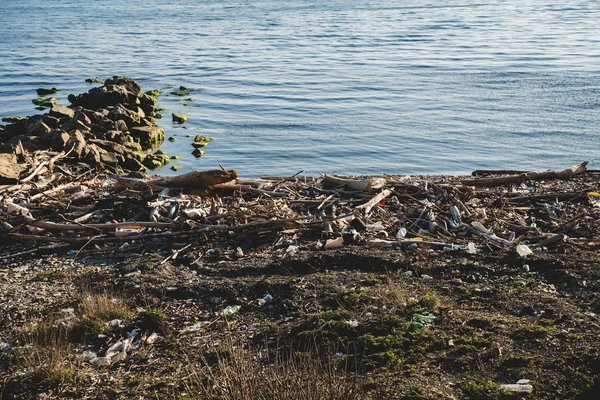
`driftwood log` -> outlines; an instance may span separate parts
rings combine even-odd
[[[131,178],[117,177],[113,186],[116,190],[132,189],[142,191],[150,189],[155,190],[161,190],[165,188],[179,188],[206,189],[214,185],[225,183],[236,179],[238,175],[236,170],[209,170],[207,171],[195,171],[185,174],[177,176],[161,177],[146,180]]]
[[[373,177],[375,178],[363,179],[362,180],[330,175],[323,175],[323,182],[330,186],[335,186],[344,187],[350,190],[353,190],[367,192],[372,191],[383,188],[386,184],[387,180],[383,178]]]
[[[467,180],[462,180],[461,183],[473,186],[496,186],[505,184],[518,183],[534,180],[559,179],[564,179],[585,172],[588,162],[584,162],[560,171],[554,170],[533,172],[529,172],[521,174],[498,177]]]

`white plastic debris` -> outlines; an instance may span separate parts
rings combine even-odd
[[[128,350],[130,342],[129,339],[122,339],[124,340],[120,340],[114,344],[106,351],[105,356],[106,357],[110,359],[118,354],[119,354]]]
[[[286,250],[286,254],[293,254],[297,253],[298,249],[298,246],[293,245],[289,245]]]
[[[183,214],[189,219],[199,219],[208,215],[208,212],[205,210],[200,208],[197,208],[193,209],[183,210]]]
[[[206,326],[210,325],[212,323],[209,321],[200,321],[195,324],[185,328],[179,332],[183,334],[187,334],[195,332]]]
[[[148,336],[145,341],[146,345],[150,345],[154,343],[159,337],[159,335],[155,332]]]
[[[531,393],[533,392],[533,386],[529,384],[500,384],[501,388],[505,390],[510,392]]]
[[[527,245],[519,245],[516,247],[516,251],[521,257],[525,257],[534,253],[533,252]]]
[[[326,241],[324,248],[327,249],[333,249],[342,247],[343,243],[343,239],[344,238],[340,237],[335,239],[330,239]]]
[[[470,254],[475,254],[477,253],[475,244],[473,242],[469,242],[467,246],[467,253]]]
[[[139,233],[140,230],[138,229],[120,228],[116,228],[115,231],[115,236],[118,237],[122,237],[134,235],[138,233]]]
[[[114,319],[109,321],[108,321],[104,324],[106,329],[111,330],[112,330],[116,329],[120,327],[122,323],[122,320],[118,319]]]
[[[403,227],[401,227],[396,234],[396,238],[400,239],[405,238],[407,233],[407,229]]]
[[[487,234],[491,234],[492,232],[482,224],[481,223],[477,221],[473,221],[471,224],[473,228],[479,231]]]

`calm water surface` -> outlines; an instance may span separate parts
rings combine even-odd
[[[290,1],[121,0],[82,1],[0,0],[0,116],[32,114],[36,87],[59,87],[58,99],[67,104],[66,95],[90,89],[83,79],[95,76],[128,75],[140,81],[145,89],[158,88],[167,92],[182,85],[202,89],[188,102],[173,96],[161,96],[160,105],[169,109],[162,123],[168,135],[179,139],[162,147],[166,152],[185,156],[179,163],[185,170],[213,168],[220,162],[228,168],[236,168],[244,175],[332,172],[366,174],[467,173],[476,168],[513,168],[534,169],[567,166],[587,159],[599,169],[600,121],[600,3],[596,1],[489,0],[483,2],[458,0],[413,1],[371,0]],[[192,157],[189,135],[204,134],[215,138],[201,159]],[[186,129],[171,125],[169,112],[182,112],[190,117]]]

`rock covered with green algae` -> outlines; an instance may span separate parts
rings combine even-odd
[[[2,136],[0,142],[3,152],[14,152],[18,144],[28,151],[47,149],[55,151],[71,151],[72,160],[93,165],[106,165],[112,168],[135,171],[164,166],[170,159],[165,155],[148,154],[143,151],[158,148],[164,140],[164,130],[154,123],[156,98],[161,92],[156,90],[143,92],[140,85],[129,77],[116,76],[106,80],[102,86],[93,88],[87,92],[76,95],[68,95],[71,106],[59,105],[54,97],[41,97],[32,101],[41,108],[51,108],[47,113],[24,118],[8,118],[4,121],[9,123],[2,127]]]
[[[172,118],[173,122],[177,124],[181,124],[187,121],[188,119],[189,118],[185,115],[180,113],[172,113]]]

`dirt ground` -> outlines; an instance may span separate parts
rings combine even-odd
[[[202,238],[191,251],[173,261],[164,261],[172,251],[186,244],[174,242],[159,248],[75,257],[60,249],[31,259],[26,256],[3,260],[0,269],[0,342],[5,343],[0,356],[1,398],[123,399],[128,398],[318,398],[300,396],[303,380],[295,381],[294,392],[279,396],[257,395],[263,388],[249,376],[271,368],[275,376],[308,374],[301,365],[304,359],[291,354],[309,354],[317,360],[318,385],[327,386],[333,379],[341,388],[325,392],[331,398],[406,399],[520,398],[541,399],[595,399],[599,395],[600,359],[598,340],[600,278],[597,251],[566,243],[550,251],[535,253],[526,260],[509,251],[490,254],[471,254],[415,248],[403,250],[375,250],[352,246],[336,250],[304,251],[285,255],[267,251],[258,243],[248,248],[214,248]],[[40,336],[53,336],[45,321],[55,321],[61,309],[74,308],[75,321],[86,321],[81,302],[85,296],[106,296],[123,305],[127,311],[118,327],[88,330],[65,341],[40,340]],[[122,361],[106,366],[94,365],[81,355],[86,351],[102,352],[137,327],[142,340]],[[508,393],[499,384],[513,384],[522,379],[529,379],[533,393]],[[419,324],[416,314],[435,316],[435,322]],[[230,316],[222,315],[227,306],[242,306]],[[155,331],[160,337],[150,344],[142,339]],[[250,387],[236,394],[228,384]],[[278,365],[294,363],[293,373]],[[194,332],[184,329],[204,321]]]

